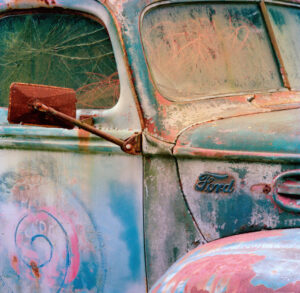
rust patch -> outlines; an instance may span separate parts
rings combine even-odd
[[[97,115],[80,115],[79,119],[80,121],[89,125],[94,126],[94,117],[97,117]]]
[[[15,255],[12,257],[11,264],[12,266],[16,273],[17,272],[19,275],[19,266],[18,259]]]
[[[252,104],[258,107],[273,108],[275,108],[279,106],[286,105],[286,108],[295,108],[299,107],[300,99],[300,93],[296,91],[290,91],[288,92],[280,92],[259,94],[255,94],[254,97]]]
[[[79,148],[82,150],[87,151],[89,146],[90,133],[89,132],[79,128],[80,129],[77,129],[78,136],[79,140]]]
[[[257,183],[259,184],[255,184],[250,187],[250,189],[251,193],[258,194],[264,193],[265,194],[269,194],[271,191],[271,186],[269,184],[263,183]]]
[[[74,118],[76,117],[76,95],[74,89],[33,84],[19,83],[11,83],[10,92],[8,114],[8,118],[9,123],[18,124],[24,124],[54,127],[61,127],[70,129],[75,128],[73,124],[67,121],[63,121],[45,114],[44,112],[36,111],[33,105],[37,102],[46,103],[48,107],[52,107],[58,111],[60,111]]]
[[[271,192],[271,188],[270,185],[266,184],[263,189],[263,193],[268,194]]]
[[[163,105],[168,106],[172,104],[172,102],[168,100],[164,97],[157,91],[155,92],[155,96],[160,105]]]
[[[56,1],[54,0],[34,0],[36,1],[31,1],[33,4],[34,2],[39,3],[46,4],[47,6],[56,5]],[[12,1],[14,5],[19,5],[27,1],[23,0],[15,0],[13,1]]]
[[[39,269],[35,261],[31,261],[30,264],[31,268],[33,273],[36,278],[40,278],[40,274]]]

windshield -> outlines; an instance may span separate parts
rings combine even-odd
[[[196,99],[206,96],[269,90],[277,90],[283,87],[282,81],[272,47],[258,4],[212,4],[198,3],[186,5],[167,5],[149,10],[143,18],[141,31],[145,52],[153,79],[160,93],[171,100],[178,101],[189,99]]]

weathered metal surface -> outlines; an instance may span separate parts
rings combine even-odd
[[[299,155],[300,151],[300,111],[296,109],[262,114],[239,117],[217,121],[200,125],[196,125],[186,130],[180,135],[175,148],[175,153],[179,155],[182,154],[188,154],[188,149],[195,151],[194,155],[196,155],[198,147],[202,149],[226,151],[237,151],[237,158],[240,152],[246,152],[255,154],[261,154],[261,158],[265,154],[274,157],[284,155],[288,158],[289,153],[293,159]]]
[[[1,138],[0,149],[17,149],[40,150],[91,153],[122,153],[122,150],[117,146],[105,140],[93,135],[83,130],[77,129],[69,130],[63,129],[47,128],[24,126],[7,126],[7,109],[0,109],[0,136]],[[115,136],[117,136],[124,140],[132,135],[132,131],[128,130],[107,129],[105,130]]]
[[[1,233],[1,286],[5,292],[119,292],[121,287],[124,292],[145,292],[145,279],[143,246],[142,181],[142,157],[122,156],[88,155],[67,153],[2,150],[0,154],[1,163],[0,170],[1,191],[0,216],[2,224]]]
[[[136,133],[131,136],[125,140],[123,140],[108,133],[100,130],[94,127],[74,118],[71,116],[59,111],[36,100],[32,104],[32,108],[37,111],[44,114],[45,116],[49,115],[55,117],[58,121],[58,122],[54,121],[54,125],[57,125],[61,121],[65,122],[62,124],[69,124],[73,126],[72,128],[76,126],[81,129],[85,130],[119,146],[124,152],[129,154],[136,155],[141,153],[141,143],[140,145],[141,138],[141,134]],[[27,115],[29,116],[31,114],[32,110],[29,105],[25,103],[25,108],[30,109],[29,114],[27,113],[23,114],[23,119]],[[37,126],[39,123],[39,119],[35,123]],[[23,122],[27,119],[25,119],[20,122]],[[29,118],[31,122],[31,117],[29,117]],[[43,123],[40,124],[43,125]],[[70,127],[65,128],[71,128]]]
[[[218,120],[229,117],[274,111],[288,108],[288,105],[280,104],[275,109],[269,106],[259,105],[255,105],[249,102],[249,98],[253,97],[253,94],[243,94],[232,96],[214,97],[208,96],[206,100],[196,100],[188,102],[171,102],[161,95],[155,87],[144,56],[143,45],[140,36],[139,28],[142,22],[140,15],[144,10],[147,5],[147,10],[157,6],[178,3],[178,1],[170,1],[159,3],[152,2],[152,7],[148,1],[112,1],[106,2],[114,12],[118,19],[124,42],[126,47],[130,66],[133,70],[134,81],[138,95],[143,111],[145,121],[146,131],[150,134],[162,140],[169,142],[174,142],[179,132],[194,124]],[[294,97],[294,107],[299,107],[299,97]],[[260,49],[256,47],[256,54],[261,55]],[[194,34],[193,37],[198,41],[198,34]],[[266,91],[263,95],[269,95]],[[277,104],[274,98],[273,103]],[[190,99],[187,94],[186,99]],[[190,36],[189,41],[192,41]]]
[[[97,1],[61,0],[49,1],[27,0],[0,0],[1,12],[35,8],[65,8],[88,13],[101,19],[107,27],[111,39],[120,78],[120,99],[114,108],[106,110],[77,110],[77,116],[93,115],[96,126],[123,140],[145,126],[143,152],[144,158],[121,155],[118,148],[81,130],[41,129],[33,127],[20,127],[8,126],[4,118],[8,110],[0,108],[0,155],[4,163],[0,167],[3,180],[3,211],[0,215],[8,226],[3,225],[3,276],[0,281],[6,290],[22,291],[65,292],[73,291],[142,292],[146,291],[144,259],[150,286],[172,262],[196,245],[225,236],[257,230],[300,226],[299,215],[282,209],[274,199],[274,178],[285,171],[299,169],[299,110],[279,111],[299,107],[299,92],[288,92],[280,82],[280,71],[273,70],[268,78],[272,88],[260,87],[261,92],[251,91],[215,96],[207,94],[202,100],[185,94],[184,101],[172,101],[158,91],[144,55],[146,43],[142,41],[143,19],[146,13],[158,6],[179,3],[179,1],[117,0]],[[256,263],[261,273],[281,262],[281,256],[293,258],[293,243],[298,244],[298,237],[275,231],[252,235],[262,235],[261,254],[253,256],[245,246],[240,253],[220,253],[223,248],[213,252],[210,258],[204,259],[205,268],[201,270],[206,286],[223,286],[221,273],[235,273],[227,285],[236,288],[242,279],[261,290],[264,286],[271,290],[298,290],[293,287],[284,287],[271,277],[251,284],[251,270]],[[238,52],[246,42],[246,27],[259,36],[265,29],[264,24],[256,19],[253,23],[238,16],[234,21],[225,13],[225,25],[222,31],[226,37],[225,44]],[[46,226],[55,227],[49,233],[58,243],[56,253],[60,253],[65,242],[68,251],[59,258],[47,248],[49,243],[41,232],[37,238],[33,233]],[[249,240],[249,234],[228,242],[234,247],[244,242],[256,253],[259,249]],[[190,51],[203,39],[192,30],[186,37]],[[276,247],[276,242],[291,241],[288,254],[280,248],[278,254],[267,247]],[[181,279],[198,277],[196,272],[188,270],[177,279],[182,289],[185,285]],[[57,275],[52,275],[55,270],[47,269],[49,254],[56,260]],[[142,237],[142,195],[144,194],[145,252]],[[179,57],[184,48],[181,37],[177,47],[173,42],[174,56]],[[263,47],[252,46],[251,52],[259,56],[265,56]],[[78,235],[78,250],[69,244],[69,236]],[[213,250],[219,243],[204,244],[202,252]],[[174,40],[173,23],[166,39]],[[23,189],[23,179],[29,178],[29,189]],[[276,61],[272,53],[268,55],[274,70]],[[216,53],[209,50],[209,66]],[[200,284],[194,291],[210,290]],[[238,262],[233,271],[230,260]],[[35,220],[41,220],[47,224],[36,224]],[[135,89],[140,102],[135,101]],[[243,265],[251,269],[242,272]],[[237,292],[244,292],[241,284]],[[263,38],[268,45],[268,38],[264,34]],[[253,44],[262,44],[258,38]],[[225,246],[226,240],[222,240],[220,246]],[[209,48],[205,47],[196,57]],[[206,22],[217,24],[215,20]],[[144,192],[142,187],[144,177]]]
[[[162,278],[158,280],[150,291],[152,293],[159,293],[168,292],[172,293],[197,292],[205,293],[230,292],[237,292],[241,293],[246,292],[299,292],[300,288],[300,278],[299,274],[300,254],[299,248],[300,240],[300,229],[290,229],[288,230],[265,231],[241,235],[218,240],[195,249],[175,263]]]
[[[144,193],[144,216],[145,244],[146,262],[148,286],[150,288],[153,284],[177,259],[196,246],[205,243],[205,241],[197,227],[189,210],[181,191],[174,159],[168,156],[152,156],[144,158]]]
[[[299,202],[300,194],[300,169],[297,170],[287,171],[277,176],[274,180],[274,185],[273,198],[276,204],[282,209],[289,212],[296,213],[300,213],[300,200]]]
[[[116,146],[83,130],[76,129],[70,130],[8,125],[7,120],[7,109],[0,108],[0,174],[1,188],[0,215],[3,225],[1,235],[1,292],[131,292],[146,292],[146,282],[143,234],[143,169],[141,156],[127,156]],[[141,131],[141,125],[124,51],[115,26],[113,17],[102,4],[92,0],[82,1],[27,1],[0,1],[0,12],[5,12],[23,9],[56,7],[70,9],[90,14],[102,20],[108,29],[120,77],[120,97],[116,106],[108,110],[86,109],[77,110],[77,117],[85,115],[94,116],[95,127],[102,129],[106,132],[123,140]]]
[[[221,237],[242,233],[264,229],[273,229],[295,227],[300,227],[300,221],[299,214],[294,213],[292,210],[284,209],[277,204],[273,197],[275,190],[275,183],[274,179],[280,174],[291,171],[295,169],[299,169],[299,165],[295,164],[285,165],[277,163],[269,164],[265,163],[243,162],[230,162],[214,160],[194,160],[186,158],[179,158],[178,161],[180,177],[184,195],[202,233],[207,241],[215,240]],[[286,200],[292,202],[293,198],[286,198]],[[227,175],[227,179],[221,179]],[[204,174],[207,178],[202,178]],[[212,174],[215,174],[213,179]]]

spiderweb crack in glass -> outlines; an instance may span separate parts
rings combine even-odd
[[[38,13],[25,15],[12,15],[0,18],[0,106],[7,106],[9,87],[12,82],[21,82],[51,85],[72,88],[77,90],[78,108],[109,108],[115,105],[119,96],[119,81],[113,52],[108,34],[103,25],[91,19],[79,15],[47,13]]]

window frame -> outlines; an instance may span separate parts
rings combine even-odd
[[[221,98],[232,97],[251,94],[270,93],[281,91],[291,91],[292,89],[288,87],[285,83],[285,77],[281,69],[282,67],[278,55],[278,51],[274,48],[274,44],[271,38],[269,29],[267,26],[266,19],[261,7],[261,3],[283,6],[290,6],[300,8],[300,4],[278,1],[263,0],[259,1],[251,0],[247,1],[235,0],[226,1],[210,0],[200,0],[191,1],[174,0],[168,1],[164,0],[158,2],[152,3],[145,7],[142,12],[139,19],[139,32],[142,45],[142,49],[149,76],[150,81],[154,89],[165,99],[169,102],[176,104],[177,103],[188,103],[217,98]],[[257,4],[259,10],[266,29],[266,32],[270,42],[273,55],[275,59],[274,60],[278,70],[279,76],[282,82],[282,86],[278,89],[249,91],[237,92],[234,93],[203,95],[195,97],[189,98],[188,97],[183,100],[168,97],[163,95],[160,91],[154,80],[152,72],[150,68],[149,63],[145,50],[145,46],[142,35],[142,30],[143,20],[145,16],[150,10],[158,8],[162,6],[184,5],[195,4],[239,4]]]
[[[120,90],[118,102],[112,108],[106,109],[77,109],[76,113],[77,119],[81,116],[93,116],[95,121],[95,125],[102,124],[100,125],[108,129],[131,129],[135,131],[139,131],[143,125],[143,118],[141,112],[139,103],[134,89],[131,75],[125,50],[125,46],[120,33],[116,19],[108,8],[97,1],[89,0],[76,3],[72,0],[66,0],[60,4],[54,4],[49,6],[38,2],[20,3],[16,3],[12,0],[5,6],[0,7],[0,17],[9,15],[20,14],[28,14],[40,11],[48,13],[59,13],[80,15],[95,20],[104,26],[109,36],[114,55],[120,83]],[[0,125],[7,125],[7,120],[2,117],[7,115],[7,107],[0,107]],[[55,132],[58,129],[50,129]],[[31,127],[29,126],[21,126],[24,127]]]
[[[47,15],[51,14],[56,15],[72,15],[79,16],[86,19],[90,19],[100,24],[105,30],[108,36],[110,37],[107,29],[105,25],[102,20],[88,13],[68,9],[60,8],[52,9],[52,10],[45,8],[36,8],[38,9],[33,9],[28,11],[24,10],[10,11],[0,14],[0,20],[4,18],[12,16],[25,15],[43,14]],[[112,108],[117,104],[118,100],[112,107],[108,108],[104,107],[94,108],[78,108],[78,110],[95,110],[93,111],[102,110],[108,110]],[[115,59],[116,69],[117,71],[117,64]],[[120,89],[119,91],[119,95],[118,99],[120,98]],[[119,79],[119,73],[118,75],[118,81]],[[49,85],[52,86],[57,86],[55,85]],[[109,39],[109,40],[111,44],[111,40]],[[115,55],[113,51],[114,57]],[[15,81],[18,82],[20,81]]]

